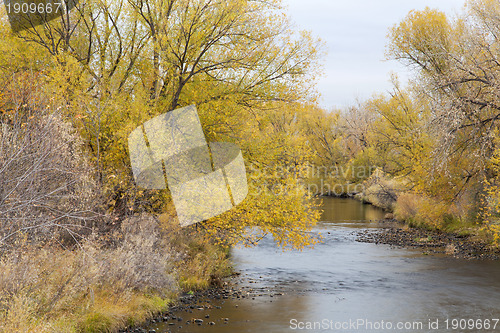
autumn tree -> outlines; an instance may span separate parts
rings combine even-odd
[[[482,156],[468,167],[467,177],[478,175],[485,166],[482,160],[491,157],[493,150],[493,134],[499,115],[497,104],[498,87],[497,83],[498,65],[495,53],[498,47],[498,41],[496,31],[498,24],[494,19],[500,15],[498,4],[494,1],[469,1],[466,15],[451,22],[443,13],[430,9],[420,12],[413,12],[400,24],[391,30],[391,43],[389,49],[390,56],[416,68],[421,76],[419,82],[424,89],[424,93],[434,102],[431,109],[434,128],[440,137],[440,148],[443,159],[451,154],[472,155]]]
[[[469,218],[473,218],[474,212],[478,205],[483,180],[491,177],[494,171],[488,164],[494,153],[499,114],[497,105],[498,88],[497,79],[499,67],[496,54],[498,49],[498,27],[499,7],[496,1],[469,1],[464,14],[453,19],[448,18],[444,13],[428,8],[422,11],[411,11],[407,18],[393,28],[390,33],[389,57],[400,61],[414,69],[416,74],[413,89],[421,97],[413,100],[426,100],[426,105],[423,110],[428,114],[427,126],[424,132],[430,137],[430,148],[425,155],[430,156],[422,167],[425,172],[416,177],[423,183],[427,182],[427,194],[442,199],[453,205],[466,201],[469,211]],[[415,164],[421,164],[422,159],[417,157]]]
[[[291,171],[283,172],[273,180],[271,169],[289,170],[289,166],[297,167],[303,163],[302,152],[309,152],[303,132],[297,124],[297,114],[308,113],[303,103],[314,104],[313,78],[319,71],[318,60],[321,53],[321,43],[305,32],[294,32],[280,6],[279,1],[157,0],[99,1],[79,1],[76,7],[61,18],[15,33],[15,37],[40,46],[50,55],[52,67],[46,71],[47,82],[46,89],[50,90],[86,140],[98,172],[98,177],[107,196],[110,212],[129,214],[143,210],[159,213],[166,210],[170,201],[168,191],[143,190],[134,186],[127,149],[127,138],[131,131],[158,114],[191,104],[196,104],[208,141],[232,141],[242,147],[246,160],[261,168],[258,189],[282,182],[292,186],[294,191],[272,192],[267,199],[254,197],[249,202],[247,226],[257,225],[269,229],[274,225],[285,243],[291,241],[310,227],[317,217],[310,204],[298,205],[305,197]],[[237,219],[228,217],[223,223],[234,226],[244,219],[239,215]],[[265,216],[266,204],[275,206],[276,216]],[[298,218],[304,222],[293,224]]]

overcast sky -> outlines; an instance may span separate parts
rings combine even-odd
[[[391,85],[389,81],[391,72],[397,73],[402,81],[406,81],[408,74],[405,68],[394,61],[384,61],[384,54],[387,43],[387,37],[388,29],[403,19],[411,9],[423,9],[427,6],[440,9],[448,14],[454,15],[462,10],[465,0],[283,0],[283,4],[288,7],[289,16],[299,29],[311,31],[325,42],[328,53],[324,60],[325,75],[319,80],[318,89],[322,96],[321,105],[327,108],[348,106],[354,104],[357,98],[362,100],[370,97],[373,93],[390,91]]]

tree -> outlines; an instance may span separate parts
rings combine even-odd
[[[315,96],[312,89],[313,74],[319,71],[320,42],[305,32],[293,33],[277,1],[165,0],[133,0],[108,2],[90,0],[81,2],[64,17],[17,33],[17,37],[40,46],[52,55],[53,67],[47,71],[47,87],[64,107],[88,145],[111,211],[123,215],[131,214],[146,210],[158,213],[168,210],[170,199],[168,191],[145,191],[134,186],[127,149],[127,137],[131,131],[156,115],[187,105],[196,103],[208,141],[232,141],[242,147],[245,158],[261,168],[298,167],[304,162],[300,152],[308,152],[303,130],[298,127],[295,107],[307,102],[313,104]],[[294,212],[290,209],[306,198],[292,172],[286,171],[273,180],[271,176],[260,177],[260,185],[267,179],[273,184],[292,184],[294,192],[284,192],[277,196],[254,198],[247,203],[248,217],[246,226],[257,225],[268,230],[274,225],[280,227],[282,239],[295,240],[318,218],[307,203]],[[282,216],[264,216],[266,199]],[[229,217],[230,222],[234,227],[239,221]],[[292,224],[299,216],[303,223]],[[294,128],[290,134],[285,131]]]
[[[390,36],[389,56],[402,61],[418,70],[423,78],[419,81],[425,89],[425,93],[433,100],[432,112],[434,128],[440,136],[441,149],[442,153],[477,154],[486,158],[492,157],[493,143],[492,129],[496,127],[500,114],[496,99],[498,92],[497,76],[499,67],[496,55],[499,45],[496,37],[499,26],[495,18],[500,17],[499,6],[493,1],[469,1],[467,14],[451,22],[439,11],[427,9],[422,12],[413,12],[400,24],[392,29]],[[479,164],[470,172],[474,174],[484,167],[484,164]]]
[[[424,162],[422,172],[415,178],[430,184],[425,187],[429,196],[441,199],[453,206],[468,206],[469,213],[474,214],[475,206],[481,205],[478,193],[482,191],[484,179],[490,178],[495,172],[488,163],[494,154],[499,115],[498,105],[498,62],[496,54],[498,50],[499,7],[496,1],[468,1],[465,14],[451,20],[438,10],[411,11],[407,18],[393,28],[390,33],[389,57],[399,60],[415,69],[416,77],[412,90],[420,96],[416,100],[426,101],[424,107],[428,115],[424,131],[431,139],[425,155],[433,157]],[[418,154],[415,161],[421,161]]]

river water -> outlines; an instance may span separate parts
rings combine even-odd
[[[242,273],[237,287],[249,292],[247,298],[241,298],[211,301],[209,309],[200,310],[194,309],[192,313],[178,313],[183,319],[175,324],[161,323],[150,326],[158,332],[269,332],[275,333],[301,331],[324,332],[500,332],[500,322],[493,328],[500,317],[500,262],[456,259],[444,256],[424,255],[420,250],[396,248],[388,246],[356,242],[356,234],[360,231],[380,228],[378,222],[385,214],[380,210],[350,199],[324,198],[322,220],[313,231],[323,236],[323,242],[314,248],[301,251],[283,252],[274,245],[272,239],[264,239],[255,248],[234,248],[232,254],[236,270]],[[200,325],[184,323],[195,318],[201,318],[205,321]],[[209,325],[212,320],[216,325]]]

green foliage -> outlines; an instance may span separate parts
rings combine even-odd
[[[111,327],[112,319],[100,313],[92,313],[88,314],[82,322],[78,330],[79,332],[84,333],[94,333],[111,332]]]

